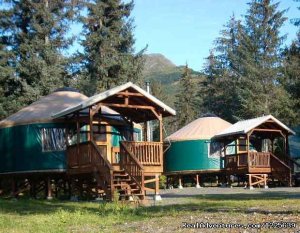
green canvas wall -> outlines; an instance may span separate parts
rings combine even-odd
[[[62,124],[45,123],[47,124],[34,124],[17,126],[5,128],[0,128],[0,173],[11,172],[24,172],[39,170],[66,169],[65,151],[42,152],[41,135],[40,130],[43,128],[59,128],[65,126]]]
[[[188,141],[181,141],[171,142],[171,145],[167,152],[166,151],[165,160],[166,172],[184,171],[193,170],[208,170],[219,169],[224,167],[224,163],[223,159],[217,158],[208,158],[208,145],[211,140],[190,140]]]

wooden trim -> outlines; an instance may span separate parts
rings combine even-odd
[[[129,91],[127,89],[125,92],[123,91],[116,94],[118,96],[131,96],[140,97],[144,97],[144,95],[140,93],[127,92]]]
[[[151,191],[155,192],[155,189],[152,188],[144,187],[144,190],[147,191]]]
[[[127,108],[140,109],[151,110],[155,108],[150,106],[132,105],[118,104],[104,103],[103,102],[103,106],[113,107],[122,108]]]

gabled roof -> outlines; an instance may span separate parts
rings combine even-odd
[[[195,120],[167,137],[165,140],[174,141],[196,140],[207,139],[211,139],[214,135],[231,126],[232,125],[228,122],[218,117],[202,117]]]
[[[130,82],[127,83],[116,87],[91,97],[74,106],[67,108],[52,115],[53,118],[57,118],[65,116],[71,114],[75,112],[81,111],[94,105],[101,102],[105,105],[106,104],[112,109],[118,112],[122,115],[126,115],[124,109],[125,108],[120,108],[116,106],[112,106],[108,104],[118,104],[121,100],[117,98],[121,95],[120,94],[127,90],[137,95],[130,96],[130,101],[134,102],[134,106],[145,104],[147,106],[154,107],[159,109],[163,116],[163,117],[168,116],[176,115],[176,111],[171,108],[155,97],[136,85]],[[132,118],[136,118],[134,122],[143,122],[143,119],[138,115],[146,114],[150,114],[145,111],[144,112],[141,110],[132,108],[131,115]],[[154,118],[147,120],[153,120]]]
[[[268,116],[264,116],[247,120],[240,121],[234,124],[228,128],[219,133],[214,136],[216,137],[220,137],[232,135],[241,134],[246,134],[253,129],[266,122],[270,120],[274,121],[274,123],[278,124],[281,128],[285,130],[290,134],[295,134],[295,132],[288,127],[277,119],[271,115],[266,115]]]

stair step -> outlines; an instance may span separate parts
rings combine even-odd
[[[120,197],[124,197],[135,196],[144,196],[144,194],[140,193],[137,193],[133,194],[120,194]]]
[[[128,177],[130,175],[126,174],[113,174],[114,177],[118,176],[119,177]]]
[[[126,182],[126,183],[131,181],[130,177],[129,179],[113,179],[114,182]]]

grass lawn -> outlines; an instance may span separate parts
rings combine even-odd
[[[263,193],[261,194],[236,194],[228,195],[216,194],[198,195],[186,197],[179,197],[178,204],[170,204],[135,208],[127,205],[112,203],[104,204],[93,202],[76,202],[52,200],[53,201],[22,199],[16,200],[0,199],[0,232],[85,232],[174,232],[210,232],[213,230],[207,229],[186,229],[182,228],[183,222],[193,223],[198,222],[221,223],[241,223],[245,224],[249,223],[274,222],[293,222],[297,224],[296,228],[280,229],[263,229],[259,232],[300,232],[300,198],[298,194],[289,196],[279,193]],[[245,232],[240,229],[231,229],[230,232]],[[224,232],[224,229],[218,229],[213,232]]]

